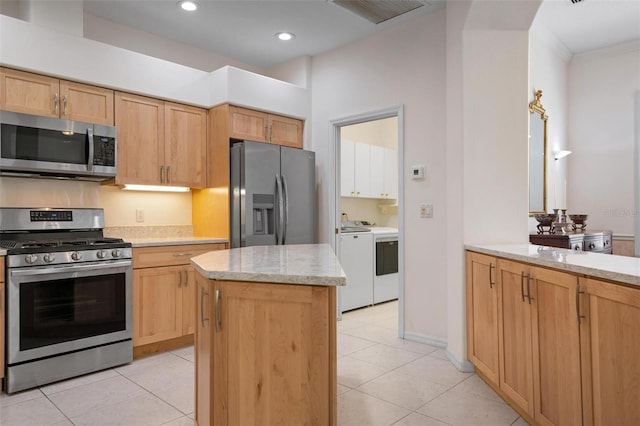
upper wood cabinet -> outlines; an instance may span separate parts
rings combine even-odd
[[[118,173],[115,183],[122,184],[128,183],[156,185],[186,186],[196,188],[206,187],[206,154],[207,112],[203,109],[120,92],[116,92],[115,98],[116,124],[118,128]]]
[[[234,106],[229,106],[229,137],[233,139],[249,140],[299,148],[303,148],[303,121],[291,118]]]
[[[114,125],[114,92],[111,90],[84,84],[62,80],[46,76],[4,68],[0,68],[0,76],[2,87],[0,91],[0,109],[31,114],[99,124]]]

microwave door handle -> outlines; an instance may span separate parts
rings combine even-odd
[[[94,141],[93,128],[88,128],[87,131],[88,141],[89,147],[88,152],[88,156],[87,171],[91,171],[93,170],[94,158]]]

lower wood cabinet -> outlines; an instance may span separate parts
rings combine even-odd
[[[196,273],[197,290],[196,369],[196,421],[198,425],[247,425],[251,424],[292,425],[336,425],[335,342],[335,287],[281,284],[218,281],[208,280]]]
[[[496,258],[482,254],[469,252],[466,259],[467,311],[467,340],[468,356],[478,370],[482,372],[492,382],[498,383],[499,377],[498,330],[498,323],[496,269],[497,263]]]
[[[590,278],[580,278],[581,343],[584,417],[584,425],[640,425],[640,289],[630,288]]]
[[[224,249],[226,244],[196,244],[191,245],[133,248],[134,284],[133,333],[134,355],[140,355],[147,352],[154,352],[159,349],[150,348],[146,351],[138,348],[147,345],[160,343],[192,335],[195,329],[195,304],[196,300],[195,281],[195,273],[190,264],[190,258],[209,251]]]
[[[468,356],[479,374],[526,419],[534,424],[548,425],[640,425],[640,302],[640,289],[505,259],[467,251],[467,323]]]
[[[498,310],[499,346],[500,362],[499,387],[516,404],[541,425],[582,425],[579,327],[576,309],[577,277],[569,274],[506,260],[500,258],[497,262],[499,299]]]
[[[0,256],[0,379],[4,378],[5,362],[4,355],[5,329],[4,325],[5,313],[5,296],[4,273],[4,258]],[[0,384],[1,386],[1,379]]]

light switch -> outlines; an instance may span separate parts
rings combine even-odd
[[[137,208],[136,211],[136,222],[140,223],[143,222],[144,222],[144,209],[141,208]]]
[[[420,204],[420,217],[423,218],[433,218],[433,205],[431,204]]]

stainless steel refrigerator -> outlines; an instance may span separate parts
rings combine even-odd
[[[231,148],[230,206],[231,214],[231,248],[248,246],[315,243],[317,218],[315,184],[315,152],[251,141],[242,141],[234,144]]]

